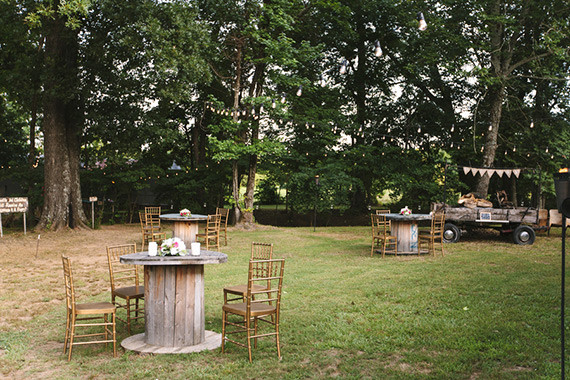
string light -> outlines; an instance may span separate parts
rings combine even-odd
[[[451,133],[453,133],[455,128],[455,126],[456,125],[452,124],[451,131]]]
[[[302,85],[300,85],[296,93],[296,94],[298,97],[302,95]]]
[[[274,110],[276,107],[276,102],[274,98],[272,101],[272,106],[271,106]]]
[[[285,103],[286,99],[286,96],[283,92],[281,99],[281,103]]]
[[[488,130],[491,131],[492,131],[492,124],[490,124]]]
[[[534,121],[531,121],[530,126],[531,129],[534,128]]]

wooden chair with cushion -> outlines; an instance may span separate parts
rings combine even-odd
[[[71,359],[73,346],[77,345],[107,343],[113,343],[113,355],[117,357],[116,346],[116,338],[115,319],[116,307],[111,303],[107,302],[85,303],[76,303],[71,263],[68,257],[62,256],[63,267],[65,284],[67,317],[66,324],[66,331],[64,345],[64,355],[69,347],[68,358],[69,362]],[[91,329],[97,326],[103,326],[103,332],[94,334],[91,330],[81,334],[77,333],[76,329],[81,328],[87,328]],[[81,338],[93,338],[96,337],[103,337],[103,339],[93,340],[84,340]],[[97,322],[100,318],[102,318],[102,322]],[[82,341],[75,341],[79,338]],[[83,321],[89,321],[85,324]]]
[[[138,269],[136,265],[120,264],[120,256],[135,253],[136,251],[136,244],[127,244],[125,245],[107,246],[107,252],[109,271],[111,286],[111,302],[118,308],[126,309],[126,320],[121,319],[118,315],[116,318],[127,324],[127,332],[131,334],[131,321],[144,318],[144,308],[140,305],[140,301],[144,300],[144,286],[140,285]],[[117,298],[125,299],[124,303],[117,302]],[[135,304],[131,305],[131,300],[135,300]],[[134,305],[134,309],[130,308]]]
[[[271,260],[273,252],[273,244],[263,243],[257,243],[253,242],[251,246],[251,255],[250,260]],[[224,296],[224,304],[229,302],[238,300],[242,302],[247,293],[248,284],[244,284],[240,285],[236,285],[223,288]],[[267,284],[254,284],[253,286],[255,291],[267,289],[270,285],[269,281]],[[239,297],[228,299],[228,295],[235,295]]]
[[[397,255],[397,237],[392,235],[391,234],[391,226],[390,221],[386,220],[385,214],[371,214],[372,234],[372,240],[371,257],[373,256],[374,250],[380,247],[382,256],[384,258],[386,252],[391,252]]]
[[[390,211],[389,209],[377,209],[376,212],[377,215],[383,214],[387,214],[391,212]]]
[[[164,240],[166,239],[166,232],[156,231],[152,225],[147,225],[146,220],[146,216],[144,212],[139,212],[139,217],[141,226],[142,238],[142,251],[145,247],[145,242]]]
[[[215,247],[219,250],[220,223],[221,215],[219,214],[215,214],[211,215],[208,215],[206,225],[203,233],[196,234],[196,240],[204,244],[207,251],[211,247]]]
[[[227,227],[229,212],[231,210],[224,208],[216,208],[216,214],[217,214],[221,215],[220,224],[220,236],[223,232],[224,241],[224,245],[228,246],[227,245]]]
[[[254,348],[257,348],[257,337],[275,336],[278,357],[281,358],[279,338],[280,309],[284,266],[284,259],[273,259],[271,260],[251,260],[249,264],[247,292],[243,303],[225,303],[222,308],[223,317],[222,332],[222,354],[224,351],[226,342],[230,342],[248,349],[249,361],[252,362],[252,338],[254,342]],[[246,342],[244,343],[227,337],[236,334],[246,334]],[[261,333],[259,323],[274,326],[274,331]],[[254,290],[256,284],[260,283],[265,286],[269,281],[270,287],[262,290]],[[230,320],[229,315],[241,316],[240,320]]]
[[[444,256],[443,235],[444,231],[445,219],[445,214],[442,212],[439,213],[433,213],[431,221],[430,230],[424,233],[420,233],[418,237],[418,255],[420,255],[422,250],[422,244],[427,242],[428,246],[427,249],[429,253],[435,256],[435,245],[436,241],[440,246],[442,256]]]

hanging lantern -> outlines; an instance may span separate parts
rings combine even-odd
[[[375,48],[374,53],[376,57],[381,57],[383,53],[381,46],[379,41],[377,40],[375,43]]]
[[[341,73],[339,74],[346,74],[347,70],[348,61],[345,59],[343,59],[339,72]]]
[[[424,16],[422,12],[418,12],[417,16],[418,24],[418,29],[421,31],[425,31],[427,28],[427,24],[425,20]]]

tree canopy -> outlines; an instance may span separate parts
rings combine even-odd
[[[446,165],[541,168],[544,202],[552,202],[553,187],[545,179],[567,161],[570,153],[569,100],[570,8],[564,0],[491,0],[447,1],[328,0],[120,1],[116,0],[51,2],[26,0],[1,0],[0,9],[0,178],[17,178],[32,198],[41,226],[81,226],[84,215],[74,213],[86,196],[95,195],[127,211],[136,204],[136,192],[151,187],[159,204],[208,210],[227,203],[234,207],[237,223],[251,223],[257,185],[265,198],[283,202],[276,190],[285,188],[287,207],[299,211],[334,208],[365,210],[386,193],[412,207],[429,207],[430,201],[441,200],[444,180],[452,193],[474,191],[484,194],[505,187],[517,201],[529,201],[537,179],[467,177],[451,170],[444,179]],[[62,132],[67,137],[63,146],[51,145]],[[63,192],[70,193],[68,200],[48,202]],[[319,196],[315,199],[315,175],[319,175]],[[428,28],[419,28],[420,13]],[[57,188],[69,179],[70,186]]]

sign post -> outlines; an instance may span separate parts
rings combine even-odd
[[[89,198],[90,203],[91,201],[92,208],[91,206],[92,216],[92,229],[94,229],[94,205],[96,201],[97,203],[98,198],[94,196],[93,196]]]
[[[0,237],[3,237],[3,232],[1,214],[4,213],[23,213],[24,228],[24,232],[26,235],[26,213],[28,209],[28,197],[10,197],[8,198],[0,198]]]

